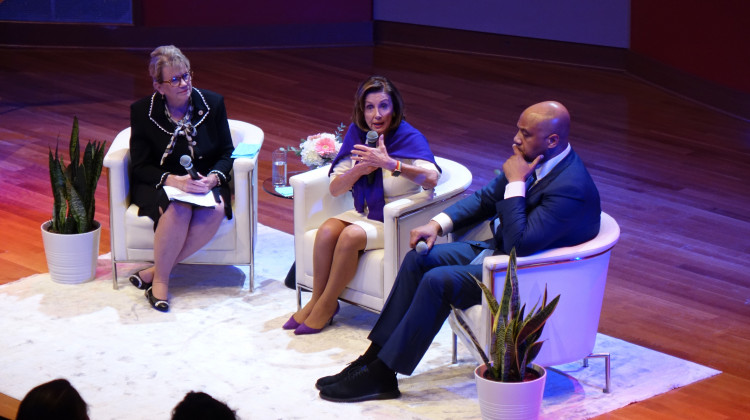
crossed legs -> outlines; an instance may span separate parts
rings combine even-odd
[[[325,221],[318,229],[314,243],[313,262],[313,290],[311,298],[306,305],[293,315],[294,320],[300,324],[305,323],[308,327],[316,329],[322,328],[335,312],[338,298],[353,277],[356,272],[360,252],[365,249],[367,241],[366,233],[361,227],[336,219],[332,218]]]
[[[200,249],[214,236],[225,215],[223,203],[212,208],[202,207],[194,207],[190,204],[179,202],[172,202],[160,218],[154,235],[154,266],[142,271],[140,275],[146,283],[152,282],[153,286],[152,292],[155,298],[162,300],[167,300],[169,279],[170,274],[175,265]]]

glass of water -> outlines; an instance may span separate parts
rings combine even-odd
[[[275,187],[285,186],[287,182],[287,153],[284,148],[280,148],[272,153],[272,182]]]

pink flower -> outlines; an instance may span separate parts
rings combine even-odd
[[[313,137],[314,145],[314,149],[321,157],[326,158],[333,158],[337,154],[336,145],[335,139],[331,137],[319,134]]]

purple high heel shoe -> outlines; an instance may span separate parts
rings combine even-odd
[[[296,321],[293,317],[293,314],[289,319],[282,327],[285,330],[296,330],[301,324]]]
[[[325,326],[319,329],[309,327],[304,322],[295,329],[294,334],[297,335],[301,335],[316,334],[321,332],[325,327]],[[333,318],[337,315],[340,309],[340,305],[337,301],[337,308],[327,324],[328,325],[332,325]]]

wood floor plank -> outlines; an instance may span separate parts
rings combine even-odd
[[[528,104],[553,98],[566,104],[572,115],[571,144],[583,158],[599,188],[604,209],[620,223],[622,235],[612,257],[599,329],[605,334],[724,371],[720,375],[599,417],[614,419],[740,418],[750,407],[750,211],[750,124],[674,95],[621,72],[505,58],[410,48],[378,46],[363,47],[233,51],[186,51],[195,72],[195,86],[224,94],[229,117],[255,123],[266,132],[258,170],[260,183],[270,176],[271,150],[298,144],[300,139],[349,122],[356,85],[369,74],[385,74],[397,84],[406,102],[407,119],[427,136],[436,155],[448,157],[469,166],[473,174],[472,191],[487,183],[508,155],[518,115]],[[67,142],[74,114],[80,118],[81,138],[110,141],[129,124],[129,104],[153,91],[146,70],[146,51],[62,50],[0,48],[0,284],[47,269],[38,226],[51,214],[47,168],[48,149]],[[259,222],[291,234],[293,227],[292,202],[260,191],[259,196]],[[103,225],[100,253],[109,252],[107,189],[104,175],[97,190],[97,218]],[[304,166],[292,156],[290,170],[304,170]],[[0,410],[9,402],[0,395]]]

